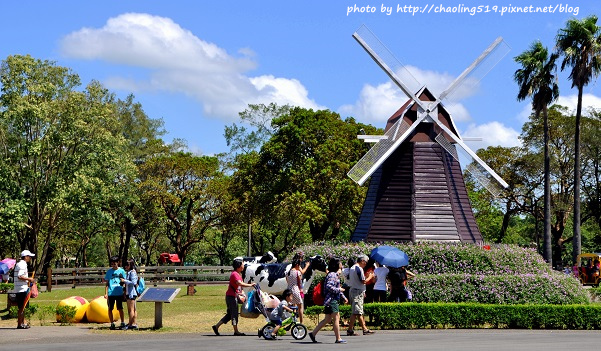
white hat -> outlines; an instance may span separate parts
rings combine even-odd
[[[28,256],[33,257],[36,255],[32,253],[28,250],[25,250],[21,252],[21,257],[25,257]]]

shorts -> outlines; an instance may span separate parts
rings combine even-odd
[[[350,296],[351,304],[352,314],[358,315],[362,315],[364,314],[363,305],[364,301],[365,291],[359,289],[351,288],[350,292]]]
[[[324,306],[324,314],[328,314],[337,313],[339,312],[339,301],[337,300],[332,299],[330,302],[330,305]]]
[[[270,319],[270,322],[278,326],[281,326],[282,324],[282,319],[280,318],[276,320],[274,319]]]
[[[117,306],[117,310],[123,310],[123,303],[124,299],[123,295],[119,295],[117,296],[108,296],[108,310],[110,311],[114,309],[115,304],[115,302]]]
[[[27,296],[28,292],[26,291],[24,292],[15,293],[15,296],[18,308],[20,310],[23,308],[25,300]]]

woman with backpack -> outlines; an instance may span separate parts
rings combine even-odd
[[[125,297],[128,310],[128,324],[122,329],[125,330],[131,329],[136,330],[138,329],[137,322],[137,316],[136,299],[138,295],[136,289],[138,282],[137,268],[133,259],[129,259],[124,267],[127,273],[126,278],[121,278],[121,283],[125,285]]]
[[[328,273],[324,281],[325,284],[324,289],[325,294],[324,307],[324,312],[326,316],[309,334],[309,335],[313,343],[317,342],[315,337],[321,328],[331,321],[333,321],[333,329],[336,339],[335,343],[345,343],[347,342],[340,337],[340,317],[339,310],[340,300],[343,299],[345,304],[349,302],[343,293],[345,289],[340,286],[340,274],[342,270],[342,264],[338,258],[333,258],[329,261],[327,269]]]

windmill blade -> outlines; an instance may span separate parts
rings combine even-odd
[[[468,170],[477,181],[495,197],[498,197],[502,191],[502,188],[497,185],[498,184],[494,178],[493,179],[487,171],[477,166],[475,159],[470,156],[466,151],[461,155],[469,160],[469,162],[465,169]],[[434,139],[458,162],[460,162],[457,148],[447,140],[443,133],[439,133]]]
[[[443,124],[439,121],[435,119],[435,123],[454,140],[456,144],[460,145],[463,150],[478,164],[495,180],[504,188],[507,188],[509,185],[493,170],[483,161],[458,137]],[[439,139],[436,141],[440,143]]]
[[[409,71],[388,49],[366,26],[362,25],[352,36],[364,49],[370,56],[385,72],[390,78],[408,97],[412,99],[424,110],[426,110],[424,103],[416,97],[416,93],[422,86]]]
[[[413,131],[416,127],[426,117],[425,115],[417,119],[411,126],[401,118],[390,128],[384,133],[387,138],[379,141],[355,164],[347,174],[350,178],[361,186],[371,175]]]
[[[466,95],[466,92],[472,91],[474,88],[503,57],[510,51],[510,47],[505,42],[502,37],[498,37],[487,49],[483,51],[481,55],[454,80],[445,91],[440,94],[438,101],[458,100],[462,95]]]

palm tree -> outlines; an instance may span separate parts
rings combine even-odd
[[[565,28],[559,30],[556,40],[557,51],[564,56],[561,66],[562,71],[567,67],[571,67],[569,78],[572,82],[572,88],[577,87],[578,91],[578,98],[576,115],[574,173],[574,203],[573,234],[573,259],[576,263],[576,256],[581,253],[580,206],[580,182],[581,178],[580,163],[580,121],[582,109],[582,103],[583,87],[587,85],[601,72],[601,28],[597,24],[597,16],[592,15],[581,20],[573,19],[568,20]]]
[[[550,179],[549,135],[548,118],[548,106],[559,97],[559,90],[555,73],[557,68],[556,63],[559,54],[553,54],[549,55],[547,48],[543,46],[540,41],[536,41],[531,44],[530,49],[513,59],[523,67],[515,71],[514,78],[519,86],[518,101],[524,100],[528,97],[532,97],[532,106],[535,113],[535,118],[538,119],[541,112],[543,113],[544,125],[544,230],[543,257],[548,264],[552,264],[551,227],[551,222]]]

